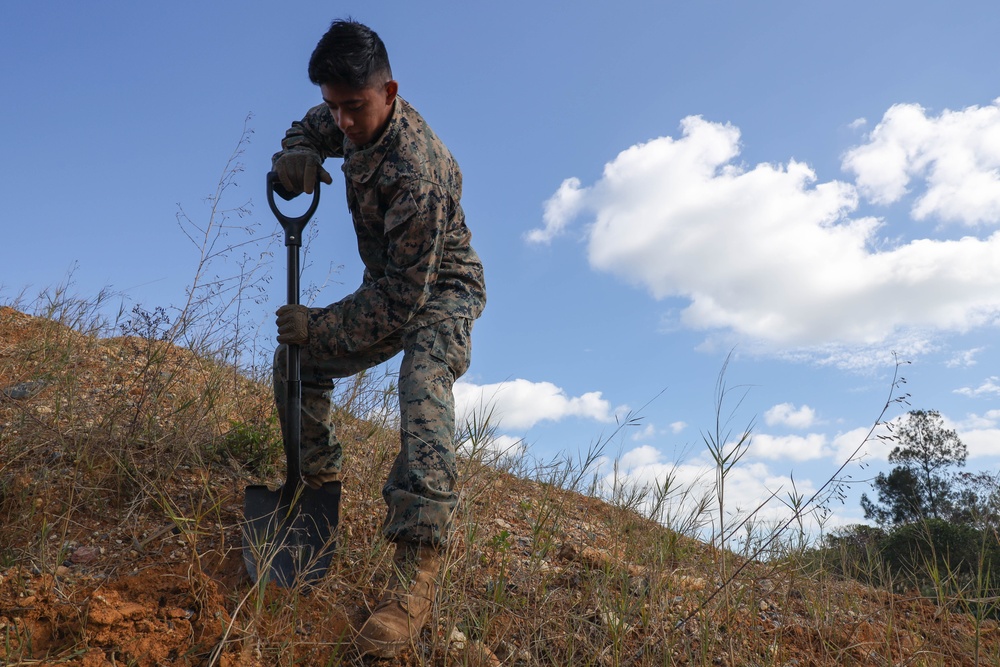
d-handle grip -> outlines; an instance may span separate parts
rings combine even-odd
[[[287,216],[278,209],[274,197],[274,185],[280,181],[276,172],[272,171],[267,173],[266,186],[267,200],[270,208],[285,232],[285,246],[301,246],[302,233],[306,225],[317,209],[320,198],[320,182],[318,178],[314,188],[313,197],[309,207],[305,213],[297,217]]]

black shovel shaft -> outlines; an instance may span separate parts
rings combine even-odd
[[[287,347],[286,392],[286,422],[288,433],[284,440],[286,459],[286,478],[285,489],[291,492],[299,485],[301,478],[301,401],[302,397],[301,368],[301,354],[300,345],[290,343]],[[300,246],[287,244],[288,268],[287,303],[291,305],[299,305],[299,254]]]
[[[283,438],[286,457],[286,481],[283,492],[291,495],[301,483],[301,404],[302,390],[300,370],[301,351],[299,345],[289,344],[287,348],[286,405],[286,422],[287,432]],[[291,217],[284,214],[277,208],[274,198],[274,186],[278,179],[276,172],[268,172],[267,177],[267,198],[269,206],[284,230],[287,250],[287,305],[298,305],[300,298],[300,252],[303,231],[319,204],[320,186],[317,179],[312,201],[307,211],[299,217]]]

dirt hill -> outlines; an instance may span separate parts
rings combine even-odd
[[[339,430],[348,447],[340,539],[329,576],[310,591],[257,587],[246,576],[240,548],[244,486],[264,480],[276,487],[282,481],[282,460],[267,386],[166,341],[137,337],[100,338],[51,320],[0,307],[0,661],[8,665],[137,665],[334,665],[338,664],[477,665],[955,665],[1000,664],[1000,632],[993,621],[977,622],[961,608],[911,595],[894,595],[821,574],[806,574],[792,561],[749,564],[727,586],[722,583],[741,561],[649,521],[634,511],[573,492],[574,471],[551,468],[517,476],[490,461],[486,445],[462,459],[463,497],[433,626],[399,661],[360,661],[352,655],[350,640],[387,578],[389,550],[378,538],[383,509],[379,491],[399,436],[377,416],[391,398],[363,377],[341,396]]]

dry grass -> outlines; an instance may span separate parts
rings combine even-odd
[[[362,376],[340,393],[339,428],[348,446],[340,544],[328,577],[310,592],[254,586],[243,571],[240,534],[243,487],[264,477],[276,486],[283,478],[268,386],[168,342],[139,337],[104,338],[5,307],[0,312],[0,424],[0,657],[8,664],[322,665],[360,663],[351,655],[351,636],[386,581],[389,550],[379,537],[383,506],[379,491],[398,442],[387,379]],[[481,442],[462,461],[463,497],[433,626],[398,664],[623,665],[1000,664],[1000,634],[994,622],[977,621],[954,606],[918,597],[899,596],[801,569],[793,558],[748,563],[637,513],[636,498],[623,493],[616,505],[579,492],[584,470],[544,466],[527,475],[524,463],[489,461],[489,442]],[[720,595],[723,555],[729,571],[744,566]],[[480,440],[490,438],[488,426],[472,428]]]

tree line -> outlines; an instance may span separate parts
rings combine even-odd
[[[873,497],[863,493],[861,503],[865,519],[873,523],[843,527],[826,536],[812,555],[821,558],[825,566],[843,575],[899,590],[917,589],[927,594],[940,594],[942,590],[963,591],[963,595],[974,589],[975,597],[983,598],[1000,594],[1000,484],[996,473],[987,471],[971,472],[963,471],[969,452],[955,431],[946,427],[938,411],[912,410],[892,430],[891,439],[896,443],[887,460],[893,466],[888,473],[879,473],[872,482]]]

